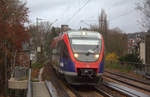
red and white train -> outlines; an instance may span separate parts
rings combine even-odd
[[[104,41],[102,36],[99,32],[85,31],[68,31],[62,33],[57,37],[55,37],[51,45],[52,49],[52,53],[51,62],[52,67],[66,79],[68,83],[75,85],[84,85],[82,84],[94,85],[102,81],[102,75],[104,71]]]

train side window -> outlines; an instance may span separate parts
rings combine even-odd
[[[59,49],[60,47],[59,51],[60,49],[60,57],[63,57],[63,55],[64,43],[62,39],[60,42]]]
[[[66,45],[64,45],[63,53],[63,57],[68,58],[68,50]]]

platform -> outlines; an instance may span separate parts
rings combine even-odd
[[[44,82],[32,82],[33,96],[34,97],[51,97],[49,93],[47,88],[46,87]]]

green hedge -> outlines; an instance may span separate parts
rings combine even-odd
[[[35,63],[34,63],[30,66],[33,68],[40,68],[38,69],[42,68],[43,65],[37,62]]]
[[[135,70],[135,66],[130,64],[125,64],[127,65],[123,64],[125,65],[119,64],[107,64],[106,63],[105,68],[112,69],[114,69],[119,70],[123,72],[129,72]]]

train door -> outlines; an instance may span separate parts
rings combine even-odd
[[[57,56],[56,58],[57,52],[57,50],[55,46],[52,50],[52,54],[51,52],[52,55],[51,62],[52,60],[51,64],[54,69],[58,69],[56,67],[57,59],[56,61]]]
[[[58,71],[59,67],[59,63],[60,59],[59,61],[60,57],[60,51],[59,44],[57,42],[52,51],[52,65],[55,70]]]
[[[62,59],[63,55],[63,48],[64,50],[63,40],[62,40],[58,42],[57,48],[59,53],[58,54],[58,60],[57,58],[58,62],[58,65],[57,63],[58,69],[58,70],[61,74],[62,69],[63,68],[61,68],[63,64],[62,65],[62,61],[63,57]]]

